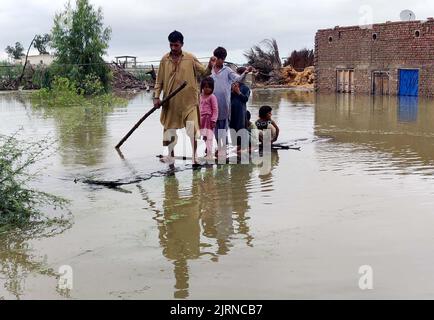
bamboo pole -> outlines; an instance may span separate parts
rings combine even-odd
[[[154,112],[160,108],[154,107],[150,110],[150,111],[143,116],[134,126],[122,139],[116,146],[115,148],[119,150],[120,148],[125,142],[141,124]],[[161,102],[161,107],[165,104],[187,86],[187,83],[188,82],[184,81],[181,86],[180,86],[176,89],[164,99]]]
[[[28,62],[28,58],[30,50],[33,44],[36,39],[36,34],[31,42],[29,47],[27,51],[25,62],[23,67],[22,72],[20,76],[17,80],[17,86],[19,86],[20,85],[22,80],[24,76],[25,70]]]

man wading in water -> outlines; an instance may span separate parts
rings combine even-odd
[[[167,103],[162,108],[160,120],[164,128],[163,137],[163,146],[168,147],[168,157],[163,158],[163,161],[173,163],[175,155],[174,150],[177,140],[176,130],[186,128],[187,134],[190,138],[193,152],[193,163],[196,163],[197,139],[199,128],[199,95],[198,76],[204,77],[211,74],[211,71],[216,59],[215,57],[211,57],[207,69],[202,65],[195,56],[182,50],[184,39],[183,35],[179,31],[174,31],[168,37],[171,51],[162,58],[159,66],[154,95],[154,106],[160,108],[161,104],[160,96],[162,91],[165,98],[185,81],[187,82],[187,86]]]

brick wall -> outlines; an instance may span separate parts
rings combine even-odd
[[[335,92],[337,88],[336,69],[354,69],[354,92],[359,93],[372,93],[372,77],[374,71],[389,71],[390,83],[390,94],[397,94],[399,84],[398,69],[419,69],[419,95],[434,96],[434,20],[430,19],[426,21],[398,22],[391,22],[373,25],[370,29],[357,26],[351,27],[337,27],[333,29],[319,30],[315,38],[315,56],[316,90],[320,92]],[[415,31],[419,31],[420,36],[416,38]],[[372,38],[376,34],[376,41]],[[331,36],[332,41],[328,41]]]

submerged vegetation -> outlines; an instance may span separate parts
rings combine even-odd
[[[0,232],[8,229],[19,228],[27,228],[31,225],[50,224],[66,221],[64,217],[58,218],[47,217],[40,209],[44,207],[52,207],[55,209],[64,209],[68,201],[62,198],[40,191],[34,189],[29,186],[38,176],[39,172],[30,172],[34,165],[46,158],[51,145],[50,141],[46,140],[30,143],[18,140],[18,133],[12,136],[6,136],[0,135]]]
[[[77,87],[74,81],[72,81],[67,78],[55,77],[51,85],[51,88],[44,88],[38,91],[34,92],[31,96],[33,104],[37,106],[47,106],[51,107],[60,106],[80,106],[84,107],[89,106],[118,106],[127,104],[127,100],[116,96],[112,93],[104,93],[104,88],[98,79],[90,75],[85,78],[82,87]]]

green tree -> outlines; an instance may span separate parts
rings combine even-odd
[[[48,34],[44,34],[46,35],[38,35],[35,37],[34,44],[34,48],[36,48],[39,52],[41,54],[48,54],[48,52],[46,48],[48,45],[51,39],[51,36]]]
[[[23,56],[24,48],[20,42],[16,42],[14,47],[8,45],[5,51],[11,58],[15,59],[19,59]]]
[[[86,85],[89,78],[95,78],[99,80],[104,87],[105,91],[109,91],[110,75],[110,70],[104,61],[103,57],[106,53],[111,35],[111,27],[104,27],[102,8],[95,9],[89,2],[89,0],[76,0],[74,9],[68,2],[63,12],[56,14],[52,31],[52,37],[51,46],[56,50],[56,59],[51,72],[56,75],[66,77],[75,82],[77,87],[87,91],[88,85]]]

